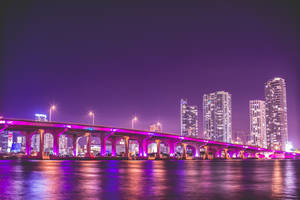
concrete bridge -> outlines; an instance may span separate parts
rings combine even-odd
[[[178,154],[176,151],[176,146],[181,146],[182,151],[180,155],[180,159],[239,159],[259,158],[262,159],[269,158],[292,159],[300,159],[300,154],[281,151],[277,151],[258,147],[235,144],[221,142],[189,137],[184,137],[172,134],[164,133],[151,132],[143,130],[139,130],[111,127],[96,125],[91,125],[72,123],[50,122],[43,122],[18,119],[0,119],[0,133],[6,130],[11,131],[19,131],[26,137],[26,145],[25,152],[27,156],[31,156],[31,140],[33,135],[39,134],[40,141],[39,158],[45,158],[44,151],[44,135],[47,133],[53,135],[53,154],[58,158],[60,154],[59,149],[59,144],[60,136],[64,134],[66,136],[72,139],[73,147],[73,156],[76,157],[78,152],[76,152],[79,137],[87,137],[87,142],[86,157],[90,158],[94,157],[91,151],[91,137],[99,137],[101,142],[101,152],[100,157],[107,158],[106,145],[108,141],[111,145],[111,153],[110,157],[113,158],[117,156],[116,151],[116,145],[121,139],[124,141],[125,149],[123,157],[126,158],[131,159],[129,147],[131,141],[135,141],[138,145],[138,159],[149,159],[152,157],[148,152],[149,145],[154,143],[156,146],[156,151],[154,155],[154,159],[163,159],[161,158],[175,159]],[[167,151],[164,155],[161,152],[161,147],[162,145],[166,147]]]

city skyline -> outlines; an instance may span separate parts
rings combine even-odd
[[[298,40],[293,7],[275,3],[266,8],[257,3],[250,7],[242,2],[230,7],[224,2],[217,5],[212,2],[184,3],[186,4],[174,3],[172,7],[164,2],[159,7],[143,3],[135,5],[122,3],[122,8],[110,3],[87,4],[85,10],[78,2],[71,5],[61,1],[58,6],[39,1],[32,8],[11,5],[7,10],[3,23],[2,63],[0,71],[1,91],[0,116],[31,119],[35,113],[47,113],[50,105],[55,104],[57,109],[53,116],[55,121],[92,122],[87,112],[91,110],[96,113],[95,123],[114,126],[130,127],[132,116],[136,114],[140,120],[135,124],[136,128],[148,129],[149,124],[159,120],[167,132],[180,133],[178,101],[182,98],[187,98],[192,105],[201,105],[202,95],[210,92],[222,90],[230,92],[233,96],[232,105],[232,130],[249,130],[249,99],[264,99],[264,83],[272,77],[283,77],[287,83],[287,92],[289,137],[295,146],[300,146],[299,108],[300,96],[299,79]],[[203,125],[200,121],[199,130],[203,130]],[[79,21],[78,10],[82,13]],[[203,115],[200,109],[199,116]]]
[[[215,140],[215,141],[232,142],[232,123],[231,118],[232,114],[231,107],[231,94],[227,92],[221,91],[211,93],[203,95],[202,109],[197,107],[199,106],[193,105],[189,105],[187,99],[180,99],[181,121],[181,130],[180,134],[184,136],[203,138]],[[230,131],[228,136],[225,137],[230,138],[226,140],[214,138],[218,136],[209,137],[210,134],[205,131],[206,127],[203,125],[203,131],[199,130],[199,125],[201,120],[201,116],[198,116],[198,113],[201,109],[204,113],[209,111],[207,107],[210,101],[217,101],[213,104],[220,104],[223,97],[218,101],[217,98],[218,95],[227,95],[229,99],[225,101],[225,105],[230,106],[226,109],[230,109],[228,116],[230,117],[226,120],[229,122],[229,127]],[[260,129],[263,127],[256,127],[259,126],[266,126],[267,122],[262,122],[268,120],[260,118],[263,116],[266,118],[265,101],[259,100],[249,100],[249,114],[250,124],[249,129],[245,129],[249,136],[250,140],[243,143],[255,146],[265,147],[265,142],[267,142],[267,138],[263,139],[258,139],[258,135],[256,134],[262,135],[260,137],[265,134],[258,132],[260,131],[256,129]],[[283,86],[283,90],[284,95],[283,100],[285,104],[285,115],[287,115],[286,96],[286,87],[285,80],[279,77],[274,77],[266,82],[265,90],[266,98],[267,100],[268,93],[267,89],[268,89],[267,85],[275,81],[281,81],[279,85]],[[191,121],[187,118],[192,118],[196,120],[192,125],[193,133],[189,133],[183,134],[183,132],[187,132],[182,128],[189,125],[184,125],[186,120]],[[155,132],[162,132],[161,123],[157,122],[158,123],[151,124],[149,130]],[[47,114],[43,114],[35,113],[35,120],[40,121],[47,121]],[[205,126],[206,122],[207,124],[205,114],[202,119],[202,122]],[[286,135],[284,147],[287,142],[291,142]],[[195,116],[186,116],[189,112],[194,113]],[[268,149],[274,149],[270,145],[270,141],[268,141]],[[270,102],[276,102],[278,99],[269,99]],[[54,105],[50,105],[50,110],[56,106]],[[214,129],[211,133],[216,134]],[[259,117],[254,114],[258,112]],[[288,123],[286,118],[286,128]],[[273,83],[277,87],[278,84]],[[146,127],[141,129],[146,130]],[[256,122],[252,123],[254,119]],[[262,112],[261,109],[265,109]],[[257,133],[253,133],[254,130]],[[257,121],[260,120],[259,124]],[[261,104],[263,104],[263,108]],[[213,110],[215,109],[213,106]],[[215,120],[211,119],[213,121]],[[285,149],[285,147],[282,148]]]

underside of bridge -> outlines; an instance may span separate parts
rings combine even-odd
[[[205,160],[218,159],[299,159],[300,154],[272,150],[256,147],[219,142],[195,138],[183,137],[177,135],[164,133],[155,133],[146,131],[100,126],[94,126],[79,124],[51,122],[41,122],[25,120],[18,120],[2,119],[0,122],[0,134],[4,131],[17,131],[21,133],[25,139],[25,157],[29,158],[48,159],[147,159],[201,159]],[[32,148],[32,139],[38,140],[39,148]],[[72,147],[69,151],[65,151],[64,146],[66,142]],[[51,141],[49,144],[45,145],[45,138]],[[81,143],[85,143],[84,148],[79,148]],[[52,150],[48,152],[48,147]]]

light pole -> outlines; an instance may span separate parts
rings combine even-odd
[[[132,130],[134,127],[135,122],[139,119],[135,116],[132,120],[131,123],[132,121]]]
[[[55,111],[56,107],[57,106],[54,105],[50,106],[49,113],[49,120],[51,123],[52,117],[52,111]]]
[[[95,113],[91,111],[89,112],[89,116],[93,117],[92,118],[92,123],[94,126],[95,120]]]

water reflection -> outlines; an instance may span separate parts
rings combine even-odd
[[[292,160],[275,160],[263,161],[259,160],[237,161],[229,161],[0,161],[0,199],[129,199],[133,200],[138,199],[257,199],[300,199],[300,161]]]

